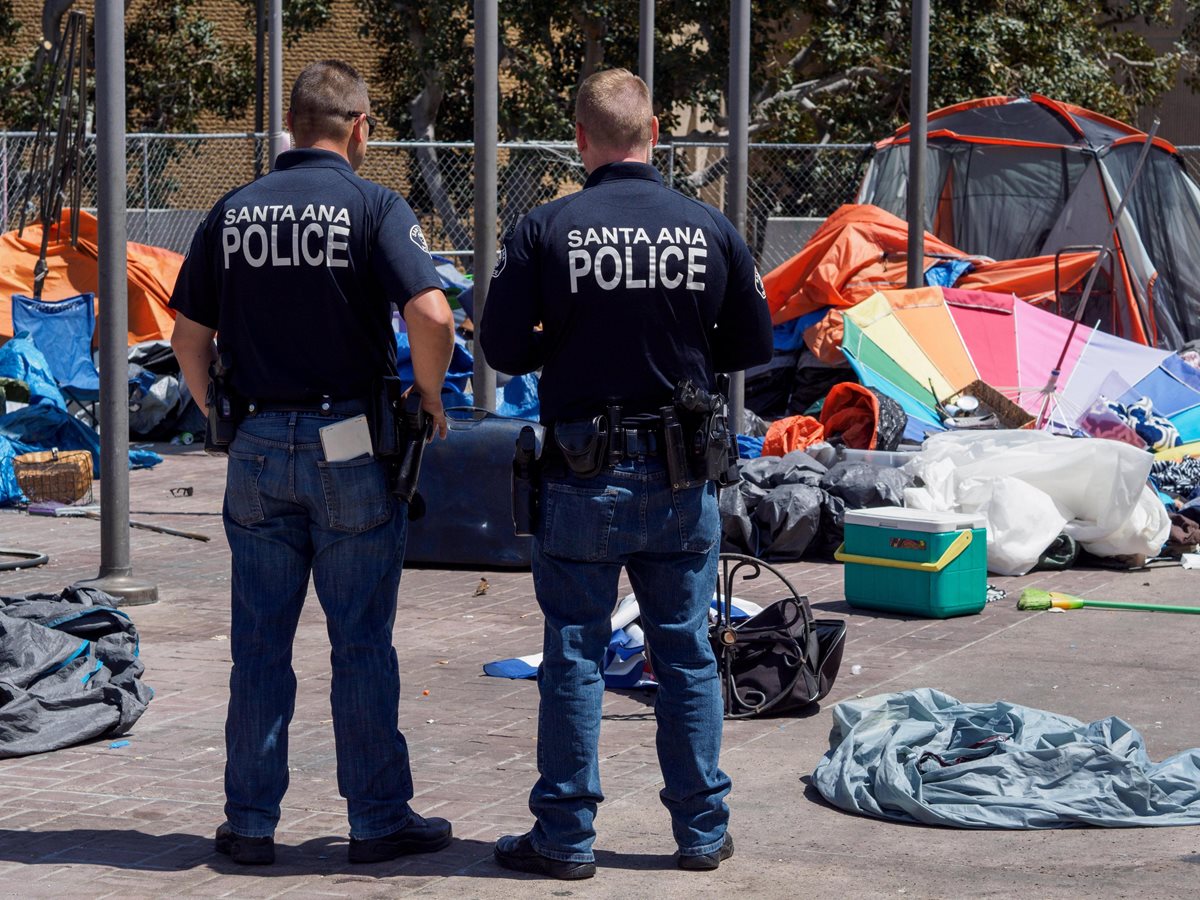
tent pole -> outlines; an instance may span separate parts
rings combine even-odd
[[[744,239],[747,232],[747,199],[751,7],[750,0],[732,0],[730,14],[730,65],[728,90],[729,166],[727,185],[726,213]],[[745,372],[730,373],[729,412],[735,432],[741,433],[744,409]]]
[[[497,248],[497,175],[498,85],[498,0],[474,0],[475,35],[474,60],[474,170],[473,317],[475,331],[473,377],[474,406],[489,410],[496,410],[496,373],[487,363],[481,350],[480,335],[490,278],[495,264]]]
[[[156,585],[134,580],[130,563],[128,375],[128,304],[125,115],[124,4],[99,2],[96,6],[96,60],[98,200],[98,279],[100,340],[101,502],[101,562],[98,577],[78,583],[118,597],[122,606],[152,603],[158,599]]]
[[[906,286],[910,289],[920,287],[923,282],[925,213],[925,165],[928,103],[929,0],[913,0],[912,11],[910,106],[909,172],[907,198],[908,244]]]

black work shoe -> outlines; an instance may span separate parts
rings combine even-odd
[[[508,835],[501,837],[496,843],[494,850],[494,857],[497,863],[503,867],[511,870],[541,875],[564,880],[576,880],[590,878],[595,875],[596,868],[594,862],[575,862],[558,860],[542,855],[533,848],[530,834],[519,835]]]
[[[722,846],[717,850],[705,855],[682,855],[676,852],[676,864],[681,869],[695,871],[707,871],[716,870],[722,861],[726,860],[734,854],[734,844],[731,836],[727,831]]]
[[[275,852],[273,838],[269,836],[263,837],[249,837],[240,835],[234,832],[227,821],[217,828],[215,839],[215,848],[217,852],[230,857],[236,863],[243,865],[271,865],[275,859]]]
[[[375,863],[394,859],[406,855],[435,852],[445,848],[451,843],[452,827],[450,822],[442,818],[424,818],[414,813],[409,825],[393,833],[377,838],[359,840],[350,838],[348,857],[350,863]]]

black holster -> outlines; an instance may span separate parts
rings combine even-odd
[[[227,455],[229,446],[236,435],[238,426],[245,414],[246,405],[233,389],[229,373],[230,359],[226,354],[213,361],[209,368],[209,382],[206,393],[207,421],[204,450],[212,455]]]
[[[416,494],[420,467],[425,447],[432,435],[433,421],[420,406],[420,395],[413,389],[405,397],[399,376],[385,376],[373,402],[368,417],[375,456],[384,464],[388,472],[390,492],[398,498],[413,505]],[[410,518],[419,518],[423,510],[410,505]]]
[[[598,416],[593,419],[555,423],[552,428],[553,441],[567,468],[575,475],[581,478],[592,478],[599,474],[605,467],[619,461],[619,457],[614,461],[610,452],[609,439],[610,416]]]
[[[537,525],[540,494],[540,462],[537,455],[537,437],[532,426],[526,425],[521,428],[516,441],[512,466],[511,497],[512,517],[516,536],[533,536]]]
[[[665,467],[673,490],[680,490],[696,486],[708,480],[707,474],[696,471],[699,467],[694,464],[691,458],[690,449],[694,441],[687,441],[675,405],[660,408],[662,424],[663,455]]]
[[[670,476],[674,487],[689,487],[711,479],[721,488],[738,483],[736,434],[729,428],[727,399],[722,393],[707,393],[687,380],[676,386],[673,406],[662,408],[668,472],[672,473],[673,459],[675,472],[687,472],[691,478]],[[668,411],[670,419],[678,421],[679,430],[674,440],[676,450],[672,451],[672,438],[668,423]],[[682,453],[678,448],[681,437],[684,448]]]

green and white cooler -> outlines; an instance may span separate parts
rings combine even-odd
[[[938,512],[897,507],[848,510],[845,514],[845,541],[835,555],[844,565],[844,591],[848,603],[853,607],[903,614],[942,618],[979,613],[986,603],[986,519],[979,513]]]

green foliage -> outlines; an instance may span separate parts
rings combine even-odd
[[[229,120],[241,114],[252,97],[254,78],[251,52],[247,46],[227,47],[217,37],[213,23],[200,14],[198,0],[175,0],[169,3],[146,4],[127,25],[126,38],[127,119],[131,130],[153,132],[187,131],[193,129],[202,112],[213,112]]]
[[[370,39],[378,51],[378,77],[372,86],[373,108],[403,138],[470,140],[474,131],[472,99],[473,69],[471,3],[460,0],[357,0],[363,15],[363,36]],[[436,134],[423,129],[424,109],[439,124]]]
[[[194,130],[202,114],[215,114],[229,120],[243,115],[254,94],[253,44],[256,0],[238,0],[246,9],[247,38],[235,44],[221,42],[201,0],[172,0],[141,5],[126,21],[125,52],[127,88],[127,127],[132,131],[176,132]],[[20,25],[14,20],[12,0],[0,0],[0,124],[20,131],[37,128],[46,72],[38,72],[32,55],[22,58],[13,47]],[[283,5],[285,43],[291,46],[298,37],[326,25],[332,15],[330,0],[288,0]]]
[[[328,0],[286,0],[281,7],[285,45],[290,47],[303,35],[317,30],[327,24],[332,17],[332,11]],[[238,0],[244,8],[245,23],[251,34],[255,34],[257,27],[257,8],[260,1],[267,7],[263,15],[269,17],[269,3],[265,0]]]
[[[29,110],[35,106],[30,102],[35,92],[29,84],[32,74],[32,57],[22,60],[14,48],[22,27],[15,17],[11,0],[0,0],[0,129],[7,128],[20,129],[30,127]]]
[[[1180,52],[1158,54],[1127,25],[1137,18],[1150,23],[1170,23],[1171,0],[1114,0],[1092,5],[1094,18],[1084,17],[1076,0],[947,0],[933,6],[930,40],[929,109],[984,96],[1040,93],[1126,120],[1134,118],[1139,107],[1152,104],[1172,86],[1181,60]],[[762,113],[767,126],[762,135],[794,139],[854,142],[876,139],[907,121],[909,96],[910,4],[896,0],[802,0],[797,13],[811,16],[811,26],[788,47],[794,63],[780,70]]]
[[[569,5],[558,0],[499,0],[501,78],[504,82],[499,111],[501,133],[509,140],[570,140],[573,136],[573,98],[578,84],[596,68],[621,66],[637,71],[639,0],[583,0]],[[400,134],[413,134],[413,103],[426,91],[437,92],[436,137],[441,140],[470,140],[473,136],[473,3],[469,0],[357,0],[365,21],[364,34],[380,48],[380,77],[374,89],[387,120]],[[665,131],[680,125],[680,109],[699,103],[713,121],[722,121],[720,110],[727,80],[729,0],[658,0],[656,12],[656,107]],[[752,54],[758,79],[766,78],[771,45],[778,42],[777,23],[786,22],[787,0],[753,0]]]
[[[12,0],[0,0],[0,46],[9,46],[20,30],[20,25],[14,17]]]
[[[1194,92],[1200,92],[1200,0],[1186,0],[1187,19],[1177,49],[1181,53],[1184,83]]]

